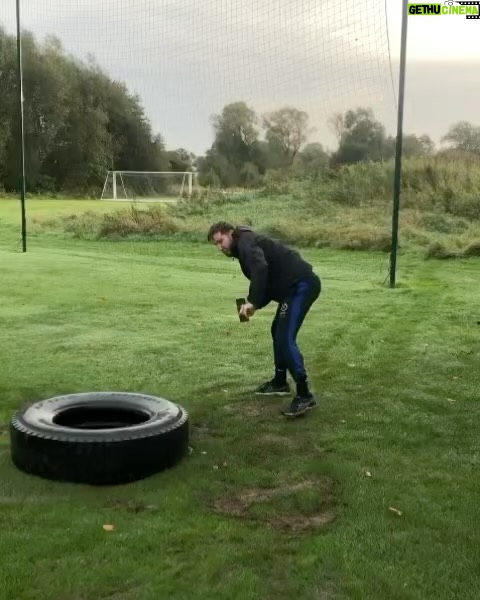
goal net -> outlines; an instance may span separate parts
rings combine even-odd
[[[180,198],[189,198],[193,195],[196,177],[194,172],[121,171],[108,171],[105,179],[101,196],[101,200],[119,201],[162,202],[172,202]]]

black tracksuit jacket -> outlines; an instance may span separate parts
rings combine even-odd
[[[254,305],[256,309],[264,307],[271,301],[282,302],[292,285],[301,280],[313,276],[312,266],[301,257],[299,253],[278,241],[257,233],[247,227],[236,227],[233,233],[233,244],[231,250],[231,255],[239,260],[242,272],[251,281],[247,301]]]

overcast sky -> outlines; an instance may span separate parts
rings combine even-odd
[[[290,103],[307,111],[316,130],[311,139],[332,148],[336,142],[327,125],[328,115],[361,105],[371,107],[390,133],[395,133],[401,21],[401,0],[387,0],[388,36],[385,15],[385,0],[208,0],[21,0],[23,25],[39,38],[50,32],[60,38],[67,51],[85,59],[90,52],[111,77],[124,80],[130,89],[140,95],[155,132],[161,132],[169,148],[182,147],[202,154],[212,142],[210,115],[220,111],[226,103],[244,99],[261,114]],[[404,130],[411,133],[429,133],[436,143],[454,121],[467,120],[479,125],[480,83],[480,21],[454,15],[438,17],[408,17],[408,57]],[[15,0],[1,0],[0,21],[13,33],[15,25]],[[392,74],[388,54],[389,43],[392,59]]]

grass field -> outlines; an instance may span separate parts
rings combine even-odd
[[[100,214],[114,211],[131,206],[134,203],[115,201],[86,200],[68,199],[58,199],[38,198],[38,199],[26,199],[26,211],[29,228],[36,223],[40,223],[44,220],[48,220],[54,217],[59,217],[72,214],[81,214],[88,211],[94,211]],[[19,226],[21,217],[21,206],[18,198],[4,198],[0,197],[0,224]]]
[[[391,600],[473,600],[480,597],[478,472],[480,461],[478,389],[480,385],[480,267],[477,259],[450,262],[426,261],[409,254],[400,258],[400,288],[391,291],[382,284],[387,271],[385,255],[312,249],[304,252],[322,278],[324,288],[299,337],[320,407],[305,418],[289,422],[279,414],[283,399],[258,399],[250,391],[272,373],[269,329],[274,307],[260,311],[249,324],[239,324],[233,299],[247,289],[238,265],[205,244],[181,242],[81,241],[33,233],[26,255],[17,251],[18,223],[14,205],[0,204],[0,314],[2,338],[0,356],[0,600],[75,600],[242,599]],[[174,469],[130,485],[102,489],[49,482],[22,474],[10,463],[8,421],[13,411],[33,401],[61,393],[112,389],[158,394],[181,404],[190,412],[192,454]],[[114,532],[103,531],[103,524],[114,524]]]

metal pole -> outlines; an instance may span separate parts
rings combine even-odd
[[[400,56],[399,95],[396,144],[395,165],[394,181],[393,202],[392,231],[392,243],[390,263],[390,287],[394,288],[396,283],[396,270],[398,246],[398,233],[400,198],[401,176],[401,167],[403,132],[404,91],[405,79],[406,56],[407,34],[408,8],[408,0],[403,0],[402,11],[401,51]]]
[[[16,0],[17,37],[17,61],[18,97],[20,117],[21,154],[21,216],[22,238],[22,250],[26,253],[27,247],[26,221],[25,198],[26,185],[25,182],[25,169],[24,124],[23,99],[23,66],[22,55],[21,32],[20,5],[20,0]]]

